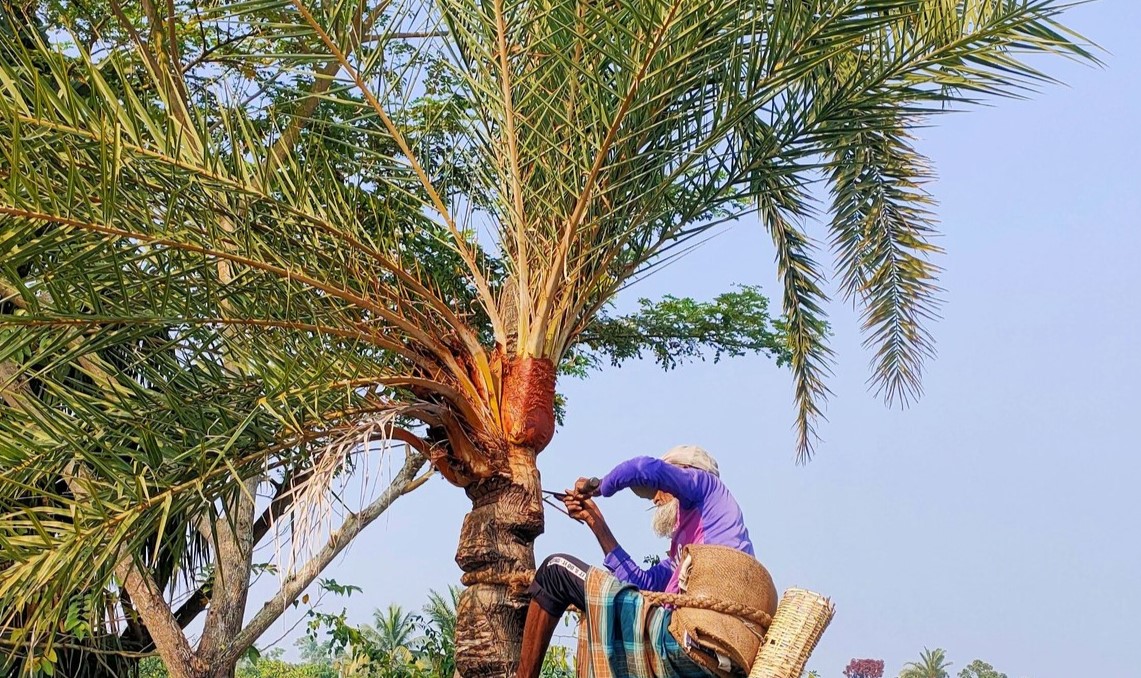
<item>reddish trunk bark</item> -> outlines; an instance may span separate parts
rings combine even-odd
[[[553,436],[555,428],[554,403],[556,376],[554,364],[549,360],[523,357],[509,364],[505,369],[502,404],[504,432],[510,445],[528,448],[536,453],[541,452],[549,443]]]

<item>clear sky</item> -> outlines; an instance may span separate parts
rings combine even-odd
[[[1053,61],[1046,66],[1068,84],[1048,88],[1030,101],[999,101],[994,107],[943,118],[921,134],[921,148],[933,159],[940,178],[932,187],[945,234],[944,319],[934,327],[940,353],[925,375],[926,397],[906,411],[890,410],[866,391],[869,354],[861,348],[857,315],[843,302],[831,306],[838,362],[817,457],[807,466],[795,466],[791,377],[763,357],[698,364],[665,374],[647,362],[559,385],[569,399],[569,419],[539,461],[546,487],[561,489],[580,475],[601,475],[625,456],[660,453],[676,443],[697,442],[713,452],[745,511],[757,552],[782,589],[796,584],[832,596],[838,612],[809,666],[835,678],[852,657],[883,658],[892,677],[925,647],[945,647],[956,672],[976,657],[987,660],[1012,678],[1137,677],[1141,602],[1141,457],[1136,424],[1141,376],[1138,335],[1141,330],[1141,93],[1141,1],[1103,0],[1073,10],[1068,22],[1107,50],[1104,69]],[[352,621],[369,621],[372,609],[394,602],[419,608],[429,588],[442,589],[460,576],[453,559],[460,523],[469,504],[460,491],[437,479],[392,506],[326,574],[365,589],[346,601]],[[754,219],[747,221],[630,291],[627,300],[670,292],[708,299],[736,282],[759,284],[779,300],[771,247]],[[631,554],[660,553],[667,544],[650,536],[646,503],[632,496],[602,500],[603,510]],[[551,510],[537,553],[572,551],[600,564],[601,555],[586,529]]]

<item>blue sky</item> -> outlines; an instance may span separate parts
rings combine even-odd
[[[944,319],[934,327],[940,356],[928,366],[923,400],[905,411],[889,409],[866,391],[869,355],[861,346],[856,312],[839,301],[831,307],[838,361],[818,455],[808,466],[795,465],[791,377],[762,357],[698,364],[665,374],[646,362],[560,384],[569,400],[569,417],[539,461],[546,487],[562,488],[580,475],[601,475],[620,459],[637,454],[659,454],[676,443],[697,442],[716,455],[746,514],[758,553],[781,589],[798,584],[834,597],[838,613],[809,666],[835,678],[852,657],[883,658],[892,677],[925,646],[946,648],[956,670],[981,657],[1015,678],[1139,675],[1135,654],[1141,606],[1140,455],[1135,421],[1141,373],[1137,336],[1141,327],[1141,183],[1137,166],[1141,153],[1141,39],[1141,2],[1105,0],[1074,9],[1068,22],[1107,50],[1104,69],[1053,61],[1047,67],[1068,84],[1049,88],[1029,101],[1012,101],[939,120],[938,127],[921,131],[921,149],[933,159],[940,178],[932,186],[945,236]],[[460,492],[437,479],[391,507],[326,574],[365,589],[345,602],[354,621],[368,621],[372,609],[394,602],[418,608],[430,588],[442,589],[460,576],[453,557],[461,519],[469,504]],[[779,299],[771,247],[756,222],[749,220],[630,291],[628,300],[670,292],[708,299],[735,283],[759,284]],[[634,554],[660,553],[667,545],[650,535],[645,503],[631,496],[604,500],[602,507],[620,540]],[[584,528],[549,510],[547,531],[537,543],[539,555],[566,550],[601,563],[601,553]]]

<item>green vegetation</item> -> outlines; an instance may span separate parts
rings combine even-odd
[[[947,660],[946,651],[941,648],[930,650],[924,648],[918,661],[907,663],[898,675],[901,678],[951,678],[949,670],[952,664]],[[845,678],[882,678],[884,674],[884,660],[865,659],[852,659],[842,673]],[[958,678],[1007,678],[1007,674],[996,671],[993,666],[981,660],[976,659],[958,673]],[[823,678],[827,675],[814,670],[805,673],[804,678]]]
[[[467,590],[485,603],[455,622],[461,637],[482,624],[507,629],[522,605],[499,580],[529,568],[542,523],[535,457],[550,441],[561,402],[549,373],[574,374],[645,355],[669,369],[682,360],[765,352],[789,367],[794,384],[799,453],[810,454],[831,360],[824,314],[826,269],[804,222],[819,213],[835,256],[838,286],[861,310],[873,358],[873,387],[891,403],[917,397],[938,303],[929,161],[916,150],[910,132],[940,114],[995,96],[1018,96],[1050,78],[1023,59],[1036,53],[1091,58],[1060,20],[1065,0],[885,0],[778,2],[715,0],[309,2],[305,0],[139,3],[0,0],[0,467],[0,642],[5,660],[26,674],[114,675],[138,653],[159,652],[177,678],[225,678],[277,617],[315,586],[324,567],[392,503],[436,474],[470,492],[498,490],[468,516],[469,532],[492,537],[460,544],[459,561],[485,581]],[[622,316],[612,304],[620,291],[747,214],[756,214],[776,247],[782,316],[774,320],[756,289],[742,288],[708,302],[670,296]],[[359,506],[341,506],[340,482],[380,468],[383,453],[401,456],[389,484]],[[456,664],[510,669],[519,639],[508,635],[500,648],[466,644]],[[246,615],[251,578],[290,563],[279,591]],[[253,554],[281,534],[289,557],[258,563]],[[194,645],[184,629],[200,619],[203,631]]]
[[[452,587],[447,594],[430,591],[429,600],[420,613],[409,612],[396,605],[374,611],[373,624],[350,626],[342,615],[311,613],[308,635],[297,643],[302,661],[293,663],[282,660],[283,651],[279,648],[266,653],[251,653],[237,664],[236,678],[453,678],[455,669],[454,643],[455,607],[459,591]],[[574,675],[572,658],[566,647],[554,646],[547,654],[541,678],[570,678]],[[139,678],[170,678],[160,658],[148,658],[140,664]]]

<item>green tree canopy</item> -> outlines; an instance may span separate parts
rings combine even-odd
[[[993,666],[981,660],[976,659],[964,668],[958,674],[959,678],[1007,678],[1007,674],[996,671]]]

